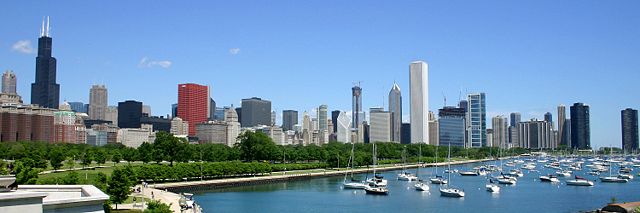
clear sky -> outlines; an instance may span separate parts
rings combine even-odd
[[[552,112],[556,121],[556,106],[582,102],[591,105],[592,146],[621,145],[620,111],[626,107],[639,108],[640,44],[640,1],[524,1],[502,0],[470,1],[218,1],[4,1],[0,2],[0,70],[13,69],[18,78],[18,92],[28,104],[30,98],[30,85],[35,79],[35,53],[42,17],[51,16],[51,35],[53,39],[53,53],[58,61],[57,80],[61,85],[61,100],[88,102],[91,84],[105,84],[108,88],[110,106],[131,98],[152,106],[153,115],[169,115],[171,104],[177,102],[177,83],[190,82],[211,85],[213,97],[219,105],[239,105],[241,99],[255,96],[271,100],[279,115],[283,109],[309,110],[326,103],[330,110],[351,110],[350,89],[354,82],[362,81],[364,108],[386,105],[388,92],[396,80],[403,91],[404,118],[408,118],[408,69],[410,61],[423,60],[429,63],[430,110],[435,111],[443,106],[445,95],[449,106],[458,101],[460,92],[486,92],[487,98],[488,124],[491,116],[521,112],[523,119],[539,118],[547,111]]]

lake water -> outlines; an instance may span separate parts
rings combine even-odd
[[[524,177],[518,178],[517,185],[502,185],[499,193],[486,192],[485,186],[487,179],[483,176],[462,176],[452,173],[451,180],[453,185],[465,190],[466,196],[462,198],[452,198],[440,196],[438,185],[430,185],[430,190],[424,192],[416,191],[413,187],[413,182],[399,181],[395,180],[398,171],[391,171],[382,173],[388,180],[389,196],[367,195],[363,190],[345,190],[341,188],[343,177],[331,177],[272,184],[239,187],[196,193],[194,197],[206,212],[399,212],[574,212],[592,210],[603,207],[614,197],[619,201],[640,201],[640,180],[637,167],[633,174],[637,176],[628,183],[602,183],[596,180],[594,187],[566,186],[565,178],[559,177],[561,183],[553,184],[538,181],[539,176],[555,172],[555,170],[545,168],[538,162],[538,172],[529,172],[523,169]],[[434,168],[422,168],[418,177],[425,180],[433,174]],[[583,171],[578,171],[575,173],[594,181],[597,177],[585,174],[590,168],[584,167]],[[469,164],[451,167],[462,170],[469,169],[480,164]],[[365,173],[357,176],[357,178],[364,179]],[[409,172],[415,173],[415,168]],[[442,174],[442,168],[438,169]]]

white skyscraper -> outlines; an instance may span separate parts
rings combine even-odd
[[[422,61],[418,61],[410,63],[410,105],[411,143],[428,143],[429,134],[428,133],[429,125],[427,116],[429,108],[428,101],[428,64]]]
[[[391,113],[381,108],[375,107],[377,108],[370,108],[370,142],[391,142]]]
[[[338,116],[336,124],[337,126],[337,141],[345,143],[350,143],[351,133],[351,124],[352,118],[346,112],[342,111],[341,111]]]

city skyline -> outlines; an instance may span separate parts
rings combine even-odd
[[[193,31],[207,31],[192,24],[180,29],[195,33],[172,33],[152,39],[148,37],[163,31],[161,26],[183,23],[161,18],[154,16],[125,23],[123,18],[114,20],[133,34],[140,32],[141,36],[132,35],[117,26],[107,26],[108,17],[98,17],[103,13],[115,14],[115,8],[107,7],[97,15],[80,13],[75,18],[65,17],[62,13],[46,9],[68,6],[64,4],[23,4],[36,9],[22,14],[11,11],[3,15],[5,20],[12,20],[2,32],[0,58],[6,59],[0,65],[1,70],[13,69],[18,77],[18,92],[25,100],[29,100],[29,86],[34,80],[34,59],[38,29],[43,16],[52,15],[52,38],[56,40],[53,54],[58,60],[57,83],[61,84],[60,100],[89,102],[88,89],[94,84],[105,84],[109,89],[109,106],[125,100],[137,100],[153,106],[158,115],[170,114],[170,105],[178,102],[174,87],[179,83],[193,82],[212,86],[212,96],[220,106],[239,105],[240,99],[255,96],[273,101],[275,109],[293,109],[310,112],[320,104],[327,104],[330,110],[337,109],[349,111],[349,89],[353,82],[362,81],[363,95],[363,109],[385,105],[384,97],[395,78],[401,88],[409,88],[405,65],[414,60],[424,60],[432,66],[430,73],[430,111],[435,111],[443,105],[441,92],[451,100],[471,92],[485,92],[487,96],[487,118],[512,112],[522,112],[522,120],[526,121],[533,117],[541,120],[545,112],[555,112],[557,105],[583,102],[590,105],[591,117],[592,146],[597,147],[621,142],[619,111],[627,107],[638,108],[639,102],[636,98],[624,99],[609,95],[620,91],[637,90],[631,79],[637,79],[639,74],[633,70],[637,63],[632,58],[639,42],[629,38],[637,37],[638,29],[627,29],[628,26],[637,26],[638,20],[625,19],[614,26],[608,23],[631,14],[630,8],[637,8],[626,4],[602,5],[590,2],[580,11],[571,11],[566,15],[560,15],[561,8],[570,7],[569,3],[559,3],[557,11],[553,10],[540,20],[533,20],[531,12],[546,7],[542,4],[529,9],[519,8],[508,3],[504,6],[514,11],[499,11],[497,15],[480,18],[476,21],[490,21],[501,26],[483,30],[467,26],[463,21],[471,21],[470,15],[459,17],[459,22],[440,19],[436,9],[451,7],[445,3],[433,5],[418,2],[417,8],[426,8],[435,15],[404,15],[384,23],[380,30],[373,30],[372,37],[354,38],[371,26],[365,22],[382,3],[375,3],[364,12],[358,12],[342,24],[343,14],[325,23],[297,12],[286,12],[291,15],[337,31],[348,24],[363,25],[347,32],[345,41],[329,35],[329,46],[338,50],[351,50],[348,55],[360,55],[358,59],[368,58],[369,64],[348,65],[344,53],[324,50],[316,54],[307,53],[296,56],[284,54],[319,39],[313,35],[307,40],[296,37],[292,41],[301,43],[293,45],[275,38],[276,30],[264,36],[273,45],[258,45],[259,38],[248,36],[235,40],[227,36],[214,36],[215,42],[205,42],[216,50],[212,52],[203,52],[202,48],[183,48],[179,45],[189,43],[170,41],[179,38],[193,38],[194,43],[208,40]],[[285,67],[302,67],[299,63],[308,63],[318,57],[329,62],[320,64],[315,68],[305,67],[299,74],[293,69],[273,73],[250,71],[259,70],[247,61],[254,61],[272,72]],[[256,80],[280,78],[272,74],[297,75],[288,87],[269,88]],[[257,26],[250,22],[256,16],[249,15],[240,21],[225,21],[221,29],[236,35],[251,33],[251,29],[232,27],[234,23]],[[408,42],[391,42],[394,46],[384,45],[381,52],[372,51],[376,38],[400,37]],[[498,17],[512,14],[523,13],[517,20],[529,20],[530,31]],[[281,20],[284,24],[262,23],[276,26],[279,31],[290,32],[286,26],[298,23],[269,14],[261,14],[269,20]],[[517,93],[509,89],[514,85],[530,83],[558,86],[552,89],[520,88]],[[205,14],[197,13],[186,17],[200,24],[226,16],[220,14],[205,18]],[[443,37],[466,32],[465,27],[478,31],[477,38],[449,39]],[[241,77],[254,74],[257,78],[245,83],[259,86],[260,90],[244,88]],[[355,3],[332,9],[320,7],[319,13],[329,13],[356,7]],[[492,30],[514,37],[507,41],[497,41],[500,36],[486,36]],[[620,10],[617,14],[606,13],[611,17],[592,17],[597,10]],[[331,88],[313,89],[306,81],[329,83]],[[419,32],[406,27],[417,23],[430,24]],[[411,35],[422,35],[424,29],[441,33],[420,38]],[[198,62],[190,58],[202,59],[199,55],[215,58],[214,62]],[[120,51],[128,46],[143,49],[120,55]],[[390,10],[395,12],[408,5],[399,3],[391,6]],[[488,74],[472,79],[464,76],[475,72]],[[408,117],[408,99],[403,102],[404,118]],[[146,77],[153,77],[148,85],[135,82]],[[339,47],[346,42],[360,41],[357,46]],[[461,6],[462,12],[479,5],[470,4]],[[607,27],[604,32],[591,32],[600,25]],[[538,39],[523,34],[540,31]],[[564,26],[570,20],[578,20],[578,25]],[[505,50],[513,51],[515,56],[497,53]],[[95,3],[83,3],[86,8],[97,8]],[[408,35],[382,32],[387,31],[402,32],[403,27]],[[309,88],[299,93],[288,88]],[[428,17],[442,21],[416,21]],[[171,54],[172,50],[184,54],[187,58]],[[604,43],[598,42],[601,36],[611,38]],[[141,3],[132,3],[132,9],[141,8]],[[239,11],[232,3],[229,13]],[[318,45],[310,45],[311,50],[323,49]],[[553,51],[560,51],[561,57],[555,54],[545,55]],[[388,24],[408,21],[396,27]],[[485,57],[478,53],[485,50],[489,50]],[[161,10],[169,10],[170,6],[159,6]],[[572,82],[587,82],[598,87]],[[302,28],[303,31],[314,32],[311,28]],[[25,40],[30,42],[31,51],[25,44]],[[455,24],[453,28],[444,28],[448,24]],[[559,23],[548,21],[555,17]],[[317,76],[319,70],[327,75]],[[96,40],[112,42],[95,43]],[[480,46],[471,49],[471,44]],[[486,45],[479,41],[490,41]],[[552,35],[554,29],[560,32]],[[525,44],[515,44],[523,40]],[[136,85],[139,89],[126,85]]]

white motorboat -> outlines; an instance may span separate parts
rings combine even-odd
[[[612,176],[608,176],[606,177],[600,177],[600,181],[602,182],[615,183],[627,183],[628,181],[628,179],[622,179],[618,177]]]
[[[478,176],[480,175],[479,172],[480,171],[460,171],[459,174],[463,176]]]
[[[405,172],[403,173],[398,174],[397,179],[403,181],[417,181],[418,179],[419,178],[415,175],[410,173]]]
[[[540,182],[550,182],[554,183],[559,182],[559,180],[556,176],[550,175],[546,175],[548,176],[541,176],[538,178],[542,181]]]
[[[389,191],[387,187],[377,186],[376,186],[372,184],[365,187],[365,190],[367,194],[380,195],[388,195]]]
[[[497,178],[498,183],[502,184],[506,184],[511,185],[516,184],[516,180],[509,177],[503,176]]]
[[[509,173],[510,175],[519,177],[523,177],[524,175],[522,171],[517,169],[512,169]]]
[[[423,181],[418,181],[415,185],[414,183],[414,188],[419,191],[428,191],[429,189],[429,185],[422,182]]]
[[[571,173],[569,171],[565,170],[561,171],[556,171],[556,173],[558,176],[565,177],[570,177],[571,175]]]
[[[567,186],[568,185],[579,186],[594,186],[594,184],[593,182],[578,176],[575,176],[575,179],[566,181]]]
[[[620,174],[619,173],[618,178],[629,180],[633,179],[633,175],[631,174]]]
[[[441,176],[437,176],[433,178],[430,178],[430,182],[433,184],[446,184],[449,182]]]

